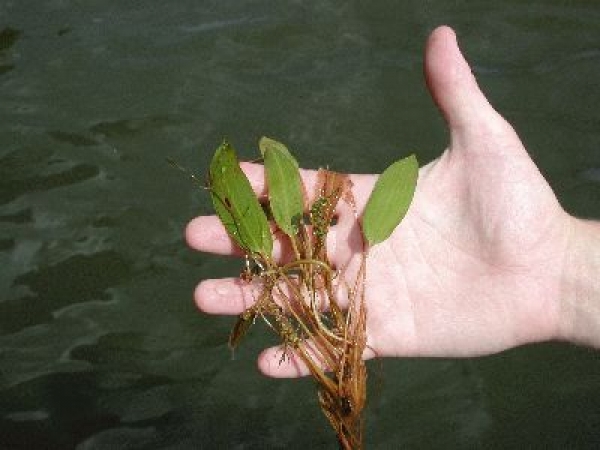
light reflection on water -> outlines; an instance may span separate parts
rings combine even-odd
[[[435,24],[453,24],[484,88],[498,109],[513,122],[566,208],[574,214],[600,218],[598,84],[598,8],[592,4],[566,5],[561,2],[499,4],[469,3],[469,8],[436,1],[391,4],[322,0],[290,2],[151,2],[144,7],[124,2],[39,2],[0,2],[0,251],[0,449],[235,448],[332,448],[332,438],[319,413],[311,380],[267,380],[256,373],[254,357],[270,338],[256,329],[232,361],[225,344],[231,319],[202,316],[196,312],[190,294],[199,279],[236,274],[238,262],[191,253],[182,242],[182,227],[189,218],[209,210],[206,196],[164,162],[167,155],[202,175],[214,146],[227,134],[246,157],[251,158],[259,135],[268,134],[289,143],[303,164],[352,171],[378,171],[394,156],[416,150],[423,163],[437,156],[447,142],[443,126],[426,93],[421,75],[421,53],[425,37]],[[600,363],[597,353],[547,344],[478,360],[384,360],[382,383],[373,382],[367,437],[370,448],[538,448],[592,447],[598,442],[600,389],[594,378]]]

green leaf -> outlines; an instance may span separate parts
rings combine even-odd
[[[234,241],[248,254],[258,254],[271,257],[273,243],[268,222],[264,212],[247,178],[241,169],[234,148],[225,140],[217,149],[212,159],[209,171],[211,197],[217,215]]]
[[[275,221],[280,229],[290,236],[296,235],[303,213],[303,199],[302,186],[297,162],[285,145],[266,137],[262,137],[259,142],[259,147],[264,160],[271,212]]]
[[[362,220],[364,236],[370,246],[380,243],[388,238],[404,217],[408,210],[414,194],[418,175],[418,164],[416,156],[412,155],[392,164],[379,177],[370,196],[364,211]]]

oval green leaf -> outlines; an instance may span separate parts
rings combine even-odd
[[[281,230],[290,236],[296,235],[303,215],[303,201],[302,186],[297,162],[284,144],[263,136],[259,142],[259,147],[264,160],[271,212],[275,221]]]
[[[412,200],[414,193],[418,176],[418,164],[415,154],[394,163],[385,170],[379,177],[370,196],[364,211],[362,220],[364,236],[369,246],[375,245],[387,239],[405,216]]]
[[[248,254],[258,254],[271,257],[273,243],[267,218],[247,178],[241,169],[234,148],[225,140],[217,149],[212,159],[209,171],[210,189],[213,204],[217,215],[233,240]]]

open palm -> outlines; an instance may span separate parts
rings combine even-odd
[[[438,159],[421,168],[414,200],[406,217],[388,240],[369,251],[366,291],[368,348],[365,357],[410,355],[465,356],[490,353],[522,344],[556,337],[558,325],[561,271],[568,239],[570,218],[561,208],[550,188],[532,161],[511,126],[495,112],[482,94],[457,46],[453,31],[442,26],[432,33],[426,49],[425,69],[428,86],[450,129],[451,144]],[[200,309],[211,313],[234,314],[241,312],[252,300],[248,288],[233,279],[203,281],[195,292]],[[200,217],[190,222],[186,237],[193,248],[225,255],[236,251],[215,217]],[[328,248],[332,263],[351,271],[357,257],[353,243],[358,239],[354,216],[349,209],[342,211]],[[261,370],[271,376],[294,376],[304,374],[302,367],[281,363],[270,348],[258,359]],[[352,175],[354,196],[360,213],[377,177],[371,175]],[[262,167],[245,164],[244,169],[258,193],[264,192]],[[309,191],[314,182],[314,172],[303,170],[303,180]]]

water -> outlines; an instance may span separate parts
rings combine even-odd
[[[304,166],[328,165],[340,171],[380,171],[388,160],[415,149],[423,163],[439,155],[447,140],[443,125],[425,90],[421,70],[422,47],[427,34],[439,23],[453,24],[482,85],[497,108],[513,122],[568,212],[600,219],[600,85],[600,8],[592,2],[447,2],[441,1],[373,2],[340,0],[139,2],[54,0],[0,1],[0,375],[0,449],[197,449],[336,448],[318,409],[310,380],[269,380],[256,372],[254,356],[271,338],[256,329],[232,361],[225,344],[232,319],[203,316],[196,311],[190,294],[199,279],[236,274],[238,262],[194,253],[184,246],[181,229],[190,217],[210,211],[206,196],[164,162],[168,155],[201,174],[221,137],[227,134],[245,157],[253,157],[257,139],[264,133],[289,143]],[[549,343],[473,360],[385,360],[381,377],[373,376],[367,431],[368,448],[596,448],[600,439],[600,358],[597,352]]]

